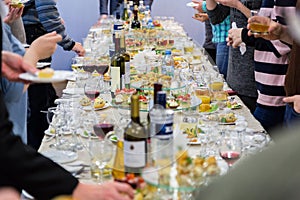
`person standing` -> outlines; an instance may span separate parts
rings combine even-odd
[[[85,50],[80,43],[74,41],[66,32],[65,27],[56,6],[56,0],[29,0],[25,5],[24,11],[22,17],[25,29],[26,35],[26,40],[28,44],[31,44],[34,40],[43,35],[50,32],[55,31],[62,36],[62,40],[58,43],[64,50],[68,51],[72,51],[76,52],[79,56],[83,56],[85,54]],[[42,139],[44,135],[44,131],[48,128],[48,125],[45,114],[40,112],[42,110],[46,110],[50,107],[54,105],[54,100],[57,98],[56,93],[52,85],[53,84],[45,83],[43,84],[31,84],[28,90],[29,109],[27,129],[28,133],[28,144],[32,146],[33,148],[38,149],[41,143]],[[51,62],[51,57],[41,61],[45,62]]]
[[[254,48],[247,45],[245,54],[241,54],[240,49],[229,47],[229,54],[227,76],[227,81],[230,87],[235,91],[236,91],[238,96],[249,109],[253,113],[256,107],[257,93],[256,84],[254,78]],[[246,16],[245,13],[236,8],[230,8],[221,4],[218,4],[214,1],[207,1],[206,5],[208,14],[212,24],[217,24],[221,22],[230,14],[230,21],[236,23],[237,27],[247,27],[247,21],[249,16]],[[242,8],[246,7],[251,10],[260,8],[261,0],[242,0],[237,2],[242,4]]]
[[[212,25],[211,24],[212,30],[212,36],[213,34],[212,41],[216,48],[216,64],[218,67],[220,73],[223,74],[225,79],[226,79],[227,74],[228,62],[228,56],[229,48],[227,45],[226,39],[228,35],[228,31],[230,28],[230,17],[228,16],[225,20],[218,24]],[[199,1],[197,7],[194,7],[202,14],[203,14],[207,12],[206,3],[206,1]]]
[[[253,36],[247,36],[248,28],[241,28],[239,29],[231,29],[229,32],[229,43],[238,46],[241,42],[245,42],[248,46],[255,46],[254,56],[255,66],[255,77],[258,93],[257,105],[254,114],[255,117],[270,134],[275,127],[283,125],[284,117],[286,106],[282,99],[285,97],[284,84],[285,76],[287,71],[291,46],[285,42],[278,40],[271,41],[260,38],[255,39]],[[287,2],[283,0],[278,0],[275,2],[272,0],[263,0],[259,13],[260,16],[265,16],[284,25],[286,20],[284,13],[288,12],[291,14],[295,12],[296,0],[291,0]]]

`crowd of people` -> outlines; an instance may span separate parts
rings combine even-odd
[[[285,124],[295,132],[278,140],[277,144],[233,169],[229,174],[205,188],[197,191],[195,195],[196,199],[282,199],[289,195],[293,199],[299,199],[297,187],[300,179],[297,172],[299,141],[296,122],[300,120],[300,60],[299,56],[300,41],[294,41],[289,33],[288,15],[295,15],[296,9],[300,9],[300,2],[296,0],[264,0],[260,1],[252,0],[208,0],[198,2],[199,6],[195,7],[201,14],[194,18],[205,23],[207,40],[204,47],[215,59],[220,72],[224,74],[229,85],[248,107],[265,129],[273,133],[273,128]],[[51,84],[33,84],[19,79],[19,74],[25,72],[36,73],[35,66],[39,60],[51,61],[51,56],[55,51],[57,44],[63,47],[67,51],[74,51],[80,56],[84,55],[85,51],[81,44],[71,39],[65,31],[65,27],[57,9],[55,0],[29,0],[24,7],[18,8],[12,7],[9,0],[5,0],[0,3],[1,18],[0,91],[0,159],[3,163],[0,167],[0,199],[19,199],[21,189],[25,190],[38,199],[50,199],[60,195],[70,195],[75,199],[132,199],[134,193],[132,188],[126,184],[114,182],[107,182],[100,185],[90,185],[81,183],[66,170],[37,152],[45,131],[48,127],[45,116],[41,115],[40,110],[44,110],[53,104],[56,94]],[[115,13],[123,1],[111,0],[109,12],[107,0],[99,0],[100,6],[100,16],[105,18],[108,13]],[[258,22],[269,25],[268,35],[253,34],[249,29],[249,23]],[[260,9],[260,16],[252,16],[253,9]],[[246,46],[246,51],[242,53],[239,48],[243,42]],[[31,44],[28,49],[23,48],[25,43]],[[290,183],[283,186],[279,181],[285,181]],[[269,160],[273,155],[278,159]],[[234,21],[237,27],[231,26]],[[279,133],[286,132],[282,128]],[[152,4],[151,0],[148,5]]]

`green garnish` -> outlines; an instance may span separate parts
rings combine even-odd
[[[193,159],[191,157],[187,157],[186,159],[188,164],[192,164]]]

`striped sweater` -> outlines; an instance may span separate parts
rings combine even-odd
[[[67,34],[65,30],[65,26],[62,24],[60,16],[56,6],[56,0],[31,0],[26,3],[25,2],[25,7],[24,12],[22,17],[24,25],[34,25],[41,26],[48,32],[56,31],[56,32],[62,36],[62,41],[58,43],[59,45],[63,47],[64,50],[71,50],[75,44],[75,40],[74,42]]]
[[[258,98],[257,100],[258,106],[271,106],[276,107],[281,106],[285,106],[285,104],[282,100],[285,96],[284,84],[285,76],[287,71],[289,58],[289,54],[292,46],[278,40],[269,41],[261,38],[255,39],[247,35],[248,30],[244,29],[242,33],[242,40],[248,45],[255,45],[254,57],[255,65],[255,79],[257,87],[258,93]],[[288,12],[295,12],[296,0],[263,0],[261,9],[260,10],[260,15],[266,16],[284,25],[285,25],[284,15]]]

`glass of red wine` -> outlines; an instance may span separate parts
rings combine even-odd
[[[102,86],[100,82],[99,77],[97,77],[91,76],[86,82],[84,86],[84,92],[87,97],[91,100],[91,106],[93,109],[94,105],[94,101],[100,94],[101,89],[102,91]]]
[[[242,149],[242,143],[240,138],[236,135],[224,135],[220,142],[219,151],[220,156],[226,161],[229,167],[232,167],[235,162],[241,157]]]
[[[104,140],[106,135],[110,132],[114,130],[114,122],[111,120],[107,118],[103,120],[102,120],[99,122],[93,125],[94,133],[98,136],[100,140]]]

